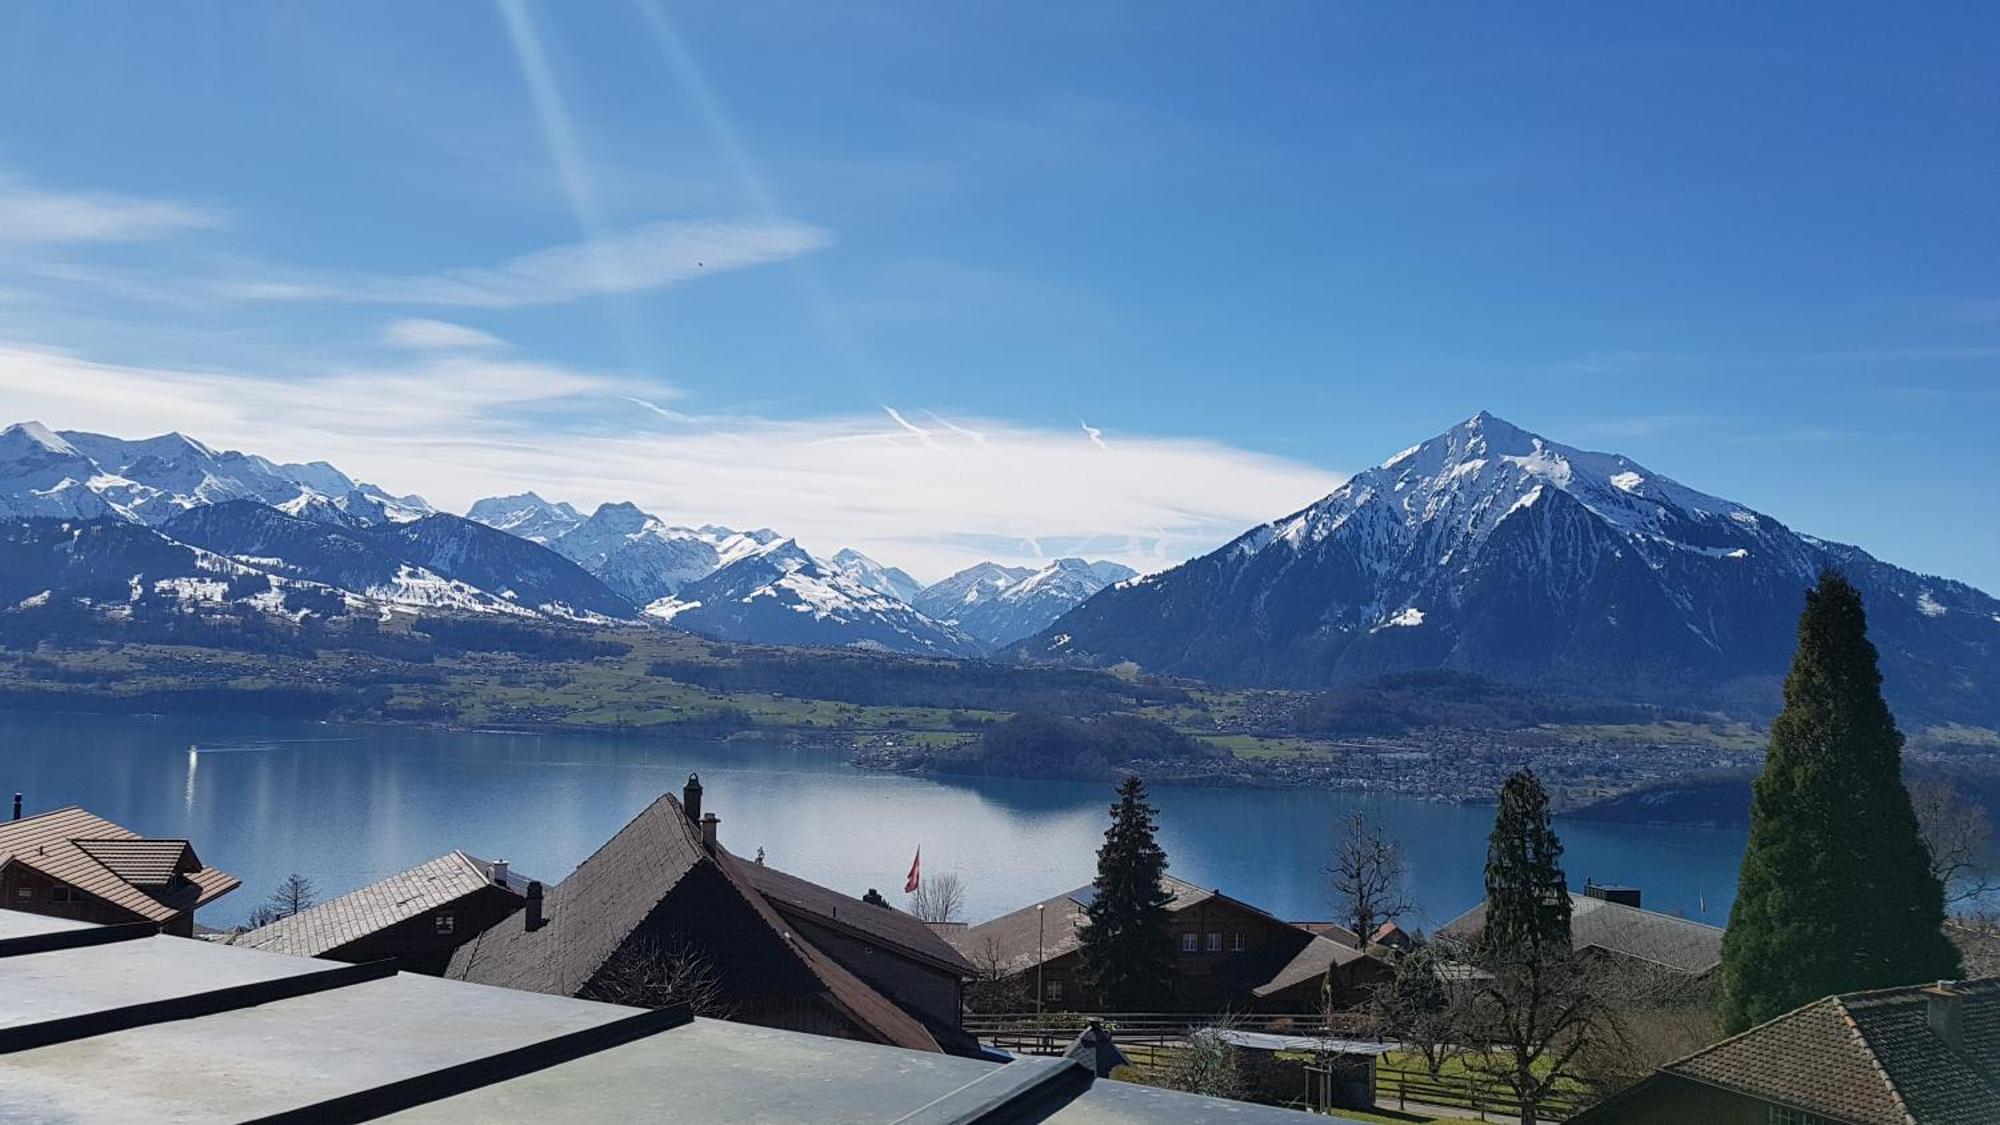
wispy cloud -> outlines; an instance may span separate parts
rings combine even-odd
[[[585,504],[628,498],[672,520],[775,526],[820,552],[850,545],[933,579],[985,556],[1025,562],[1045,554],[1086,551],[1152,570],[1215,546],[1251,525],[1301,506],[1339,484],[1338,474],[1205,440],[1124,434],[1107,448],[1070,426],[1044,427],[982,417],[920,427],[902,410],[796,419],[693,417],[653,405],[672,390],[480,352],[422,350],[406,366],[343,367],[312,377],[114,365],[44,348],[0,345],[0,397],[12,417],[136,436],[173,427],[217,444],[289,459],[327,458],[355,475],[459,509],[480,496],[528,489]]]
[[[61,192],[36,188],[15,177],[0,176],[0,243],[34,243],[38,244],[146,241],[189,231],[222,226],[225,217],[220,210],[172,200],[144,198],[105,192]]]
[[[831,245],[830,233],[812,225],[782,219],[735,221],[659,221],[522,255],[490,268],[455,269],[429,275],[390,277],[369,274],[281,271],[215,283],[218,294],[247,300],[314,301],[504,308],[566,303],[586,297],[646,291],[703,276],[796,257]]]
[[[507,342],[489,333],[463,325],[434,319],[406,318],[391,322],[384,330],[383,341],[394,346],[423,351],[480,351],[508,348]]]

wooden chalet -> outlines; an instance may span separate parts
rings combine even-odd
[[[730,1018],[742,1022],[935,1052],[945,1049],[921,1016],[933,1003],[914,972],[881,967],[891,947],[920,943],[913,931],[855,911],[880,909],[798,881],[762,876],[775,899],[759,889],[757,866],[732,855],[717,842],[719,820],[701,812],[699,781],[691,777],[683,802],[663,794],[561,882],[545,890],[532,883],[522,908],[455,950],[445,975],[451,979],[568,996],[599,996],[613,958],[685,953],[706,959]],[[911,1006],[910,1011],[864,979],[816,937],[864,962]]]
[[[508,865],[456,851],[264,926],[230,937],[227,943],[271,952],[357,963],[393,958],[404,971],[442,975],[456,948],[525,906],[528,882],[508,869]]]
[[[239,887],[239,879],[203,863],[187,840],[148,838],[74,805],[23,818],[17,795],[14,820],[0,824],[0,903],[10,909],[95,924],[150,923],[175,936],[193,936],[196,909]]]

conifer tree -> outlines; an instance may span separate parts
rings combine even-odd
[[[1093,899],[1086,909],[1087,924],[1081,928],[1081,967],[1084,984],[1098,1005],[1111,1011],[1150,1011],[1162,1009],[1171,998],[1173,954],[1167,907],[1172,897],[1160,885],[1167,866],[1166,856],[1155,840],[1155,809],[1146,803],[1143,782],[1136,776],[1129,776],[1118,790],[1118,801],[1111,808],[1111,823],[1099,852]]]
[[[1784,685],[1784,711],[1773,721],[1766,762],[1753,790],[1750,836],[1722,950],[1720,1018],[1726,1032],[1740,1031],[1825,995],[1954,977],[1960,973],[1959,957],[1942,931],[1944,899],[1900,774],[1902,737],[1882,696],[1876,650],[1868,640],[1861,595],[1841,573],[1828,570],[1806,594],[1793,664]]]
[[[1565,958],[1571,949],[1571,908],[1564,873],[1560,865],[1562,846],[1550,823],[1548,795],[1532,771],[1524,768],[1508,777],[1502,787],[1485,869],[1487,907],[1480,945],[1510,957]]]

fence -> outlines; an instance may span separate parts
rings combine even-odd
[[[1521,1105],[1508,1089],[1493,1080],[1464,1072],[1442,1073],[1434,1079],[1426,1070],[1398,1067],[1383,1059],[1376,1067],[1376,1104],[1403,1109],[1406,1103],[1418,1103],[1476,1112],[1479,1120],[1487,1120],[1490,1113],[1500,1120],[1518,1120]],[[1544,1121],[1559,1121],[1580,1111],[1582,1106],[1574,1097],[1559,1091],[1550,1094],[1538,1103],[1538,1116]]]
[[[1359,1015],[1336,1014],[1332,1016],[1259,1013],[1095,1013],[1050,1012],[1039,1015],[1031,1013],[968,1014],[963,1021],[964,1030],[996,1048],[1018,1055],[1060,1055],[1093,1020],[1105,1026],[1135,1069],[1157,1072],[1165,1069],[1172,1055],[1183,1048],[1189,1031],[1222,1024],[1235,1030],[1297,1035],[1373,1036],[1367,1021]]]

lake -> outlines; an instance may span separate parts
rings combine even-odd
[[[596,734],[529,735],[216,719],[0,713],[0,793],[24,792],[29,812],[76,803],[147,835],[190,838],[205,861],[243,878],[244,887],[201,911],[203,924],[221,927],[241,921],[289,871],[305,874],[327,898],[454,849],[511,861],[516,870],[551,883],[560,879],[663,791],[678,794],[689,771],[699,771],[724,845],[850,894],[878,887],[894,901],[919,845],[926,873],[958,872],[967,886],[967,918],[978,921],[1090,881],[1112,794],[1106,784],[992,779],[936,780],[875,773],[848,766],[837,755],[750,743],[687,742]],[[1340,818],[1357,807],[1377,819],[1406,846],[1414,883],[1415,924],[1430,929],[1478,901],[1492,808],[1340,792],[1159,788],[1152,792],[1172,873],[1293,919],[1333,916],[1322,868]],[[1745,839],[1739,831],[1558,822],[1569,880],[1639,884],[1647,906],[1721,923],[1726,919]]]

